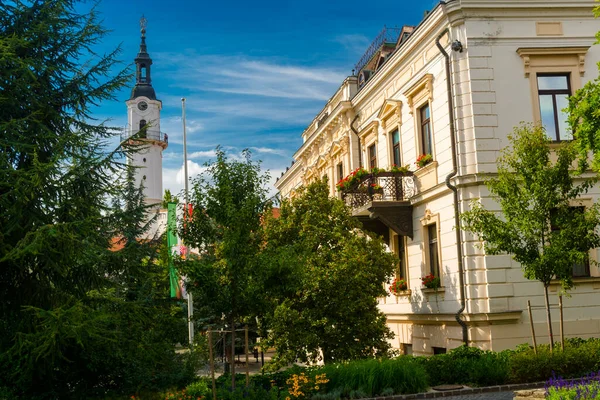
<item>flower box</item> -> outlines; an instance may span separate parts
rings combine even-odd
[[[408,285],[406,281],[406,280],[396,277],[392,283],[389,287],[389,291],[394,295],[398,296],[407,291],[408,289]]]
[[[424,287],[428,289],[432,289],[436,290],[440,288],[441,286],[441,281],[439,277],[432,275],[434,274],[429,274],[421,278],[422,282],[422,283]]]
[[[433,162],[433,156],[430,154],[423,154],[419,156],[418,157],[415,163],[419,169]]]

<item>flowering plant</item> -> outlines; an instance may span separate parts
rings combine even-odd
[[[319,375],[315,375],[313,383],[311,377],[302,372],[299,374],[294,374],[285,381],[288,386],[288,390],[289,396],[286,397],[286,400],[310,398],[312,393],[316,392],[325,387],[325,384],[330,381],[327,378],[325,373]]]
[[[371,169],[371,173],[374,175],[376,175],[382,172],[386,172],[387,171],[383,168],[374,167]]]
[[[433,289],[437,289],[441,287],[441,285],[440,278],[433,275],[434,274],[429,274],[421,278],[422,282],[422,283],[426,288]]]
[[[406,291],[408,287],[407,282],[403,279],[396,277],[389,288],[390,292],[395,295],[402,291]]]
[[[340,191],[347,189],[359,182],[360,182],[361,178],[369,174],[369,172],[360,166],[347,176],[339,181],[336,185],[337,190]]]
[[[373,190],[381,190],[382,188],[379,184],[375,183],[372,183],[371,186]]]
[[[421,154],[417,159],[415,164],[420,168],[421,168],[430,163],[433,161],[433,158],[431,154]]]
[[[392,173],[405,173],[410,172],[409,167],[408,165],[404,166],[398,166],[395,164],[393,164],[391,170]]]

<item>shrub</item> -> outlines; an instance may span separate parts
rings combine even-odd
[[[557,346],[552,354],[548,345],[539,345],[537,351],[537,355],[531,347],[521,348],[517,351],[511,352],[509,359],[509,381],[516,383],[542,381],[548,380],[555,374],[566,378],[579,377],[600,369],[600,339],[593,339],[585,340],[579,339],[566,341],[564,352]]]
[[[427,376],[425,370],[417,363],[411,362],[412,358],[406,357],[401,357],[394,359],[369,360],[355,361],[346,363],[327,365],[320,368],[320,373],[325,373],[329,381],[328,385],[329,391],[339,391],[342,396],[348,398],[353,391],[355,396],[361,391],[370,396],[381,395],[384,391],[388,393],[391,388],[395,394],[402,394],[417,393],[423,391],[427,388]]]
[[[508,378],[508,358],[506,353],[497,353],[489,351],[485,351],[472,347],[461,346],[446,354],[435,355],[430,357],[420,357],[414,358],[414,361],[424,367],[429,377],[429,384],[432,386],[443,384],[466,384],[476,386],[496,385],[505,383]]]
[[[287,381],[292,375],[296,374],[300,374],[305,371],[313,369],[307,368],[295,365],[285,370],[263,375],[257,375],[251,376],[251,381],[254,386],[261,387],[268,391],[272,387],[277,387],[283,390],[287,385]],[[240,381],[240,378],[235,378],[239,381]]]
[[[222,388],[217,391],[217,398],[220,400],[279,400],[280,398],[279,392],[276,388],[272,388],[266,391],[263,387],[249,386],[251,387],[238,387],[233,391],[229,389]]]
[[[197,397],[208,396],[206,395],[212,394],[212,390],[209,387],[208,381],[204,379],[200,380],[192,383],[186,387],[187,394],[191,396],[195,399]]]

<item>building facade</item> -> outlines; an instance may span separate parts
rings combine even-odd
[[[383,30],[356,66],[355,74],[347,78],[302,134],[303,143],[294,156],[294,162],[275,184],[282,197],[292,197],[296,188],[327,175],[332,196],[341,196],[367,229],[382,235],[399,260],[397,274],[408,282],[407,290],[378,300],[395,335],[394,347],[416,355],[431,354],[458,347],[464,340],[483,349],[501,350],[531,341],[527,302],[531,301],[538,343],[547,341],[542,283],[525,280],[521,267],[508,256],[486,256],[475,237],[457,228],[457,215],[470,208],[470,201],[478,199],[488,208],[497,208],[484,183],[484,175],[496,172],[496,159],[508,144],[508,134],[522,121],[542,123],[553,140],[569,140],[563,111],[568,95],[599,75],[600,47],[593,45],[600,26],[593,16],[594,1],[522,0],[455,0],[437,5],[418,26]],[[564,302],[565,336],[587,337],[600,335],[600,270],[594,263],[574,270],[575,286]],[[371,172],[385,168],[353,190],[338,192],[335,184],[361,166]],[[441,280],[441,289],[424,289],[421,278],[431,273]],[[558,298],[559,284],[552,286],[554,332],[558,332]],[[596,187],[580,200],[583,205],[595,203],[600,192]],[[598,260],[597,250],[591,251],[590,260]],[[399,167],[409,165],[409,172]]]

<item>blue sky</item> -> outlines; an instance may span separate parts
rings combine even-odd
[[[143,13],[148,20],[147,31],[148,51],[153,60],[152,81],[158,97],[163,103],[161,130],[169,134],[169,146],[163,154],[163,187],[178,193],[183,186],[182,171],[183,161],[182,148],[181,97],[186,97],[189,168],[191,175],[199,173],[204,163],[213,157],[215,147],[221,144],[234,158],[243,148],[251,148],[255,158],[263,161],[264,169],[270,170],[272,183],[290,163],[294,152],[301,144],[301,133],[336,90],[383,26],[418,25],[425,10],[433,8],[437,2],[430,1],[382,0],[373,3],[362,1],[251,1],[103,0],[98,7],[105,27],[112,31],[99,47],[106,52],[121,43],[123,51],[119,58],[127,64],[132,63],[139,47],[139,19]],[[124,103],[129,97],[130,88],[117,94],[119,101],[103,103],[95,113],[98,118],[110,118],[113,125],[124,126],[126,122],[126,107]]]

